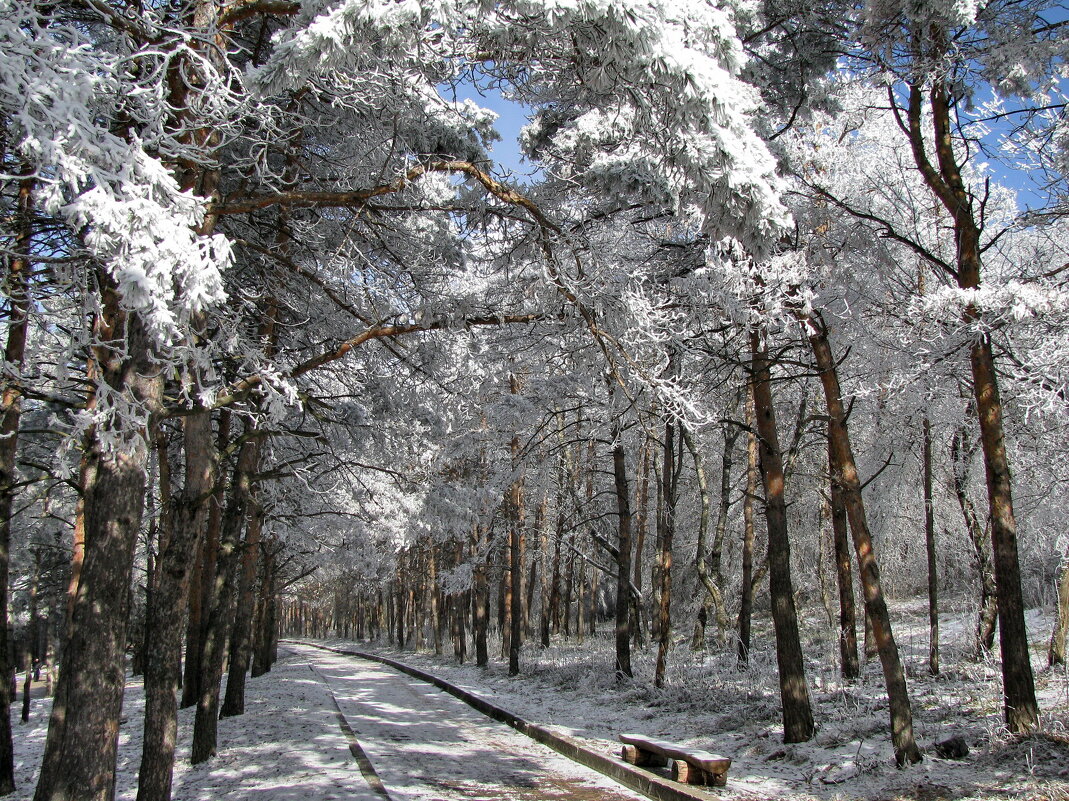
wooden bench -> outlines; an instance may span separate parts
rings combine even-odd
[[[731,759],[707,751],[688,749],[678,745],[633,734],[621,734],[618,739],[623,743],[622,758],[626,761],[637,766],[662,767],[672,760],[672,778],[682,783],[707,786],[725,786]]]

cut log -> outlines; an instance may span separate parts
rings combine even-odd
[[[641,767],[663,767],[667,765],[668,758],[648,750],[641,749],[634,745],[627,745],[625,744],[622,749],[622,758],[631,764]]]
[[[707,786],[725,786],[727,773],[731,763],[731,759],[703,750],[688,749],[673,743],[632,734],[621,734],[618,739],[625,744],[623,748],[623,758],[632,764],[643,766],[664,765],[669,758],[673,763],[673,778],[682,783]]]

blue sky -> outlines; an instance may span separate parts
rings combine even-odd
[[[513,180],[522,183],[529,183],[531,175],[535,170],[531,164],[522,160],[518,140],[521,128],[527,123],[528,107],[505,98],[495,89],[480,90],[470,85],[458,87],[457,95],[461,98],[468,97],[483,107],[491,109],[499,114],[495,126],[502,137],[500,141],[494,143],[491,154],[501,171],[511,172]]]

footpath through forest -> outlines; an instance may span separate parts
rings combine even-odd
[[[1069,678],[1065,671],[1040,673],[1039,686],[1047,726],[1041,734],[1021,739],[1001,732],[997,665],[982,662],[948,671],[938,679],[913,674],[910,681],[924,763],[905,770],[895,769],[886,732],[886,702],[874,664],[858,684],[844,688],[830,673],[810,672],[821,730],[812,742],[787,747],[781,743],[771,670],[734,671],[714,654],[676,650],[677,681],[660,692],[641,682],[619,688],[610,670],[611,642],[588,638],[581,654],[559,647],[530,653],[523,676],[508,678],[504,665],[494,662],[485,670],[426,653],[398,652],[351,641],[333,640],[320,645],[377,653],[410,664],[528,720],[575,739],[606,755],[618,754],[617,734],[630,730],[723,753],[733,759],[727,788],[705,791],[723,799],[799,801],[947,801],[1019,799],[1030,801],[1069,801]],[[488,718],[441,690],[374,662],[289,642],[280,644],[279,659],[270,673],[249,681],[245,715],[220,721],[218,757],[194,768],[187,764],[193,710],[182,711],[173,798],[179,801],[252,798],[258,801],[376,801],[489,800],[636,801],[641,797]],[[143,697],[140,680],[128,680],[120,742],[117,799],[131,801],[136,796],[136,772],[140,755]],[[36,698],[29,723],[16,726],[17,799],[31,799],[44,739],[50,703]],[[939,759],[930,750],[936,739],[964,735],[972,752],[963,760]]]
[[[532,722],[581,741],[606,755],[619,754],[618,734],[635,732],[722,754],[733,759],[727,788],[709,790],[720,798],[771,801],[967,801],[1069,801],[1069,670],[1045,668],[1045,646],[1051,623],[1049,610],[1031,610],[1028,619],[1042,720],[1042,732],[1029,737],[1009,736],[1002,723],[1000,667],[994,658],[969,659],[963,645],[971,642],[972,612],[966,607],[944,613],[941,626],[946,664],[941,676],[931,678],[924,668],[927,651],[926,616],[921,606],[899,601],[894,613],[907,672],[918,742],[926,754],[923,763],[901,771],[895,767],[889,735],[887,704],[878,660],[869,660],[857,683],[842,682],[833,653],[838,644],[814,639],[822,627],[814,620],[808,621],[807,670],[818,726],[817,736],[808,743],[783,745],[773,651],[763,642],[751,654],[751,669],[738,670],[732,648],[691,652],[681,640],[673,650],[668,686],[660,690],[652,687],[650,659],[637,655],[635,682],[619,687],[612,672],[612,632],[579,642],[556,643],[548,649],[525,647],[522,675],[509,678],[505,661],[492,659],[488,669],[454,662],[451,652],[438,657],[339,639],[321,642],[332,647],[372,652],[412,665]],[[971,752],[963,759],[941,759],[933,752],[935,743],[958,735],[965,739]]]

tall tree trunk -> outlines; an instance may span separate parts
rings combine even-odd
[[[987,477],[996,584],[998,595],[998,615],[1004,698],[1004,717],[1011,732],[1019,733],[1033,730],[1039,725],[1037,704],[1026,629],[1017,542],[1016,524],[1012,502],[1011,480],[1002,419],[1002,411],[990,339],[986,336],[972,347],[974,388],[981,431]]]
[[[722,582],[720,567],[730,501],[730,477],[732,462],[732,453],[737,436],[737,430],[724,429],[724,445],[718,513],[713,543],[707,558],[706,543],[711,504],[707,477],[697,445],[688,427],[680,425],[681,433],[694,462],[701,504],[695,561],[698,576],[707,593],[715,614],[719,640],[722,645],[728,624],[727,609],[721,590]],[[696,650],[704,645],[705,622],[700,620],[701,637],[695,636],[693,646]],[[708,604],[703,604],[701,608],[705,610]]]
[[[1011,476],[1005,437],[1002,408],[990,334],[984,330],[975,336],[970,352],[973,392],[979,424],[987,483],[992,546],[998,601],[999,632],[1002,666],[1005,722],[1012,733],[1031,731],[1038,726],[1038,711],[1025,622]],[[931,116],[925,117],[922,86],[910,86],[907,129],[916,163],[930,189],[953,218],[957,263],[954,277],[960,289],[973,290],[980,288],[982,263],[981,228],[977,222],[974,199],[966,185],[953,145],[954,127],[953,115],[954,93],[943,77],[932,82],[929,94]],[[963,314],[964,322],[972,328],[982,328],[982,311],[970,302]],[[933,128],[937,168],[928,158],[923,127],[929,120]]]
[[[489,555],[487,551],[487,530],[477,523],[473,532],[475,547],[475,564],[473,580],[474,590],[473,627],[477,667],[488,667],[488,654],[487,633],[489,622],[489,590],[487,576]]]
[[[925,537],[927,557],[928,577],[929,634],[929,673],[934,676],[940,674],[938,578],[937,556],[934,513],[931,424],[926,416],[922,421],[923,433],[923,484],[925,515]]]
[[[229,490],[229,497],[220,532],[220,541],[215,573],[212,581],[210,602],[206,608],[207,624],[205,628],[199,675],[199,694],[194,724],[191,763],[196,765],[214,756],[216,752],[222,669],[225,652],[226,637],[231,621],[234,578],[241,534],[247,519],[247,510],[259,461],[261,436],[253,424],[247,423],[245,435],[247,439],[241,446]]]
[[[829,436],[832,458],[832,481],[839,485],[846,508],[859,565],[867,615],[870,619],[883,671],[888,696],[893,746],[897,765],[919,763],[921,755],[914,738],[911,711],[904,671],[892,631],[862,498],[861,485],[852,451],[836,366],[824,321],[816,314],[807,319],[807,333],[824,391],[829,420]]]
[[[752,361],[752,386],[756,423],[760,440],[759,461],[765,495],[765,514],[768,532],[768,557],[773,619],[776,641],[785,743],[805,742],[813,736],[815,729],[804,668],[790,568],[790,546],[787,529],[782,452],[780,446],[771,391],[771,374],[767,351],[757,330],[750,334]]]
[[[502,640],[500,657],[504,660],[508,658],[510,648],[511,630],[510,622],[511,598],[511,572],[509,568],[509,563],[511,559],[511,531],[507,531],[505,535],[504,552],[497,555],[500,569],[500,579],[498,583],[498,606],[497,613],[498,629]]]
[[[207,502],[207,523],[200,542],[188,592],[189,608],[186,631],[185,661],[180,706],[184,708],[195,705],[200,697],[200,681],[204,639],[216,571],[225,494],[225,482],[214,477],[214,492]],[[216,439],[218,452],[223,453],[229,447],[231,412],[225,408],[220,411]]]
[[[523,482],[520,471],[521,448],[519,437],[514,435],[510,445],[513,471],[515,473],[509,496],[510,524],[509,547],[509,622],[508,675],[514,676],[519,674],[519,656],[522,643],[523,629],[523,612],[522,608],[523,592],[523,550],[522,541],[525,522],[525,515],[523,491]],[[510,374],[510,392],[516,396],[520,391],[520,382],[517,375]]]
[[[71,631],[85,557],[85,502],[88,487],[95,483],[96,461],[90,458],[95,432],[92,428],[83,439],[83,446],[79,469],[79,494],[75,506],[75,516],[73,528],[73,542],[70,574],[60,646],[65,642],[66,633]],[[41,792],[41,780],[53,782],[61,767],[59,762],[63,740],[61,733],[66,719],[67,700],[65,695],[68,685],[57,681],[54,686],[52,709],[50,713],[49,728],[55,727],[59,735],[46,737],[36,792]],[[87,364],[87,376],[92,383],[99,377],[92,355]],[[96,401],[96,387],[90,391],[86,401],[87,409],[95,408]]]
[[[618,680],[632,677],[630,646],[631,637],[629,623],[630,616],[631,540],[631,522],[630,493],[627,480],[625,455],[620,427],[618,421],[613,426],[613,466],[618,518],[616,597],[615,612],[616,675]]]
[[[541,569],[540,574],[540,599],[539,632],[540,646],[544,649],[549,647],[550,643],[551,619],[550,566],[550,552],[548,527],[544,525],[539,532],[540,540],[539,544]],[[556,570],[554,570],[553,579],[557,579]],[[558,503],[560,498],[560,492],[558,486]]]
[[[839,634],[841,673],[844,679],[852,681],[860,676],[852,560],[847,515],[841,483],[835,479],[836,461],[830,428],[828,437],[829,493],[830,514],[836,560],[836,571],[839,600]]]
[[[34,801],[109,801],[114,795],[118,733],[125,682],[124,661],[133,559],[144,503],[148,444],[146,430],[132,430],[130,422],[112,421],[110,430],[98,431],[89,450],[89,479],[85,488],[85,556],[65,642],[57,696],[62,705],[52,711],[46,746],[53,760],[42,764]],[[109,276],[102,274],[98,278],[103,289],[102,308],[98,322],[94,359],[109,390],[152,413],[160,409],[163,383],[145,330],[136,312],[125,311]],[[101,441],[104,436],[115,441],[105,447]]]
[[[157,588],[146,614],[147,641],[146,645],[144,741],[138,780],[137,801],[170,801],[177,734],[177,694],[181,670],[182,614],[188,596],[190,567],[195,557],[207,517],[207,506],[215,485],[216,465],[210,411],[200,409],[182,419],[185,457],[185,477],[183,489],[178,495],[173,529],[167,542],[161,542]]]
[[[974,656],[979,660],[993,648],[998,617],[997,587],[986,531],[968,494],[968,466],[970,455],[965,428],[958,428],[951,442],[951,457],[953,469],[953,484],[968,536],[973,547],[980,581],[981,595],[975,630]]]
[[[227,686],[223,703],[220,712],[220,717],[243,715],[246,678],[251,656],[251,628],[256,590],[256,576],[263,520],[263,511],[255,497],[255,486],[249,502],[246,537],[242,547],[242,559],[237,608],[231,636]]]
[[[441,592],[438,584],[437,567],[439,548],[434,542],[428,544],[428,566],[427,577],[430,595],[429,599],[430,605],[429,613],[431,620],[434,652],[436,656],[440,656],[443,649],[442,645],[443,635],[441,621],[442,617],[441,610]]]
[[[745,417],[748,431],[747,438],[747,476],[746,487],[743,503],[743,526],[741,599],[738,617],[738,663],[740,667],[748,665],[751,634],[752,605],[754,588],[753,571],[753,556],[755,544],[754,501],[758,491],[758,465],[759,453],[753,402],[752,385],[747,386],[745,404]]]
[[[541,559],[540,536],[545,527],[545,520],[548,504],[548,494],[543,493],[542,498],[536,509],[534,525],[531,534],[539,537],[538,544],[532,548],[526,559],[528,565],[527,590],[523,607],[524,616],[524,637],[530,639],[533,635],[531,621],[533,613],[535,597],[535,591],[542,565]],[[524,549],[526,554],[527,537],[525,533],[524,541]]]
[[[24,661],[24,675],[21,723],[28,723],[31,705],[31,690],[33,678],[33,666],[36,660],[38,644],[37,631],[41,622],[38,616],[38,597],[41,569],[41,553],[39,548],[34,548],[33,552],[34,562],[34,567],[28,591],[29,595],[29,622]]]
[[[665,424],[662,465],[660,514],[658,520],[658,539],[657,574],[659,582],[658,624],[657,628],[658,646],[655,668],[655,687],[662,687],[665,679],[667,655],[670,646],[671,624],[671,582],[672,554],[675,524],[675,486],[675,425],[670,418]]]
[[[562,629],[562,594],[561,549],[565,534],[564,530],[565,524],[564,511],[558,510],[554,547],[553,572],[550,589],[550,620],[552,632],[559,635]]]
[[[16,468],[22,392],[16,381],[5,376],[0,402],[0,795],[7,795],[15,791],[12,733],[10,720],[12,699],[8,677],[13,670],[9,662],[9,576],[12,516],[14,512]],[[28,331],[29,295],[29,254],[32,242],[32,196],[34,184],[28,166],[19,185],[16,214],[15,254],[9,262],[6,291],[9,299],[9,306],[4,361],[11,373],[21,376],[24,366]]]
[[[635,592],[633,603],[633,633],[637,647],[643,648],[643,600],[642,596],[643,578],[642,562],[645,546],[648,515],[650,460],[651,443],[647,436],[642,447],[641,470],[637,497],[637,512],[634,523],[635,534],[634,561],[633,569]]]
[[[582,645],[585,633],[586,595],[586,564],[585,560],[580,560],[577,585],[576,598],[576,610],[575,631],[578,644]]]
[[[259,604],[259,622],[252,660],[251,677],[256,678],[270,671],[273,660],[272,655],[277,627],[276,616],[276,558],[278,545],[270,538],[261,545],[262,571]],[[380,617],[376,609],[374,618],[377,634]]]
[[[1053,629],[1048,649],[1048,665],[1052,667],[1065,664],[1066,658],[1066,642],[1069,631],[1069,554],[1063,557],[1058,582],[1058,595],[1056,623]]]

